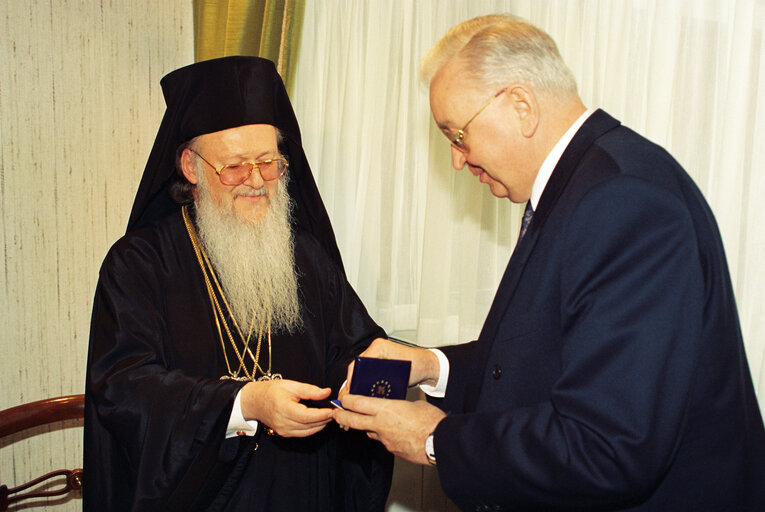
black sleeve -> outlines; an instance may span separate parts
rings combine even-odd
[[[217,462],[230,465],[235,456],[221,457],[226,428],[234,398],[242,383],[188,374],[176,358],[169,356],[165,343],[168,335],[166,294],[158,275],[163,264],[147,244],[121,245],[110,252],[102,268],[94,302],[89,350],[86,391],[85,461],[87,485],[84,494],[85,510],[165,510],[167,499],[189,473],[207,476]],[[186,349],[191,359],[196,349],[191,339]]]

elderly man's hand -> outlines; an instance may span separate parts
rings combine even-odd
[[[299,402],[303,400],[322,400],[327,398],[331,392],[331,388],[320,388],[316,386],[291,380],[272,380],[268,381],[258,381],[249,383],[242,388],[241,400],[242,414],[246,420],[256,420],[271,428],[279,435],[285,437],[305,437],[315,434],[324,428],[332,420],[332,410],[327,408],[310,408]]]
[[[342,426],[366,431],[368,436],[383,443],[388,451],[410,462],[426,465],[428,461],[425,451],[425,441],[429,434],[433,432],[438,424],[447,414],[423,400],[413,402],[369,397],[347,394],[341,402],[345,410],[334,410],[333,414],[336,422]]]
[[[423,384],[435,385],[439,377],[439,364],[437,356],[429,350],[405,345],[381,338],[376,338],[360,356],[373,358],[388,359],[409,360],[412,364],[408,386]],[[353,361],[348,366],[346,383],[341,389],[338,395],[338,399],[342,400],[350,388],[354,365]]]

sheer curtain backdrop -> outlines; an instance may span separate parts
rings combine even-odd
[[[533,0],[521,1],[395,0],[359,1],[326,0],[307,3],[292,98],[303,130],[305,147],[332,219],[350,279],[372,314],[389,331],[411,331],[419,344],[429,346],[469,341],[477,335],[517,236],[522,206],[496,199],[470,173],[451,171],[448,144],[431,121],[426,90],[419,84],[416,72],[420,58],[451,25],[477,15],[503,11],[519,15],[550,32],[577,78],[586,105],[603,108],[625,124],[667,148],[696,180],[715,212],[725,244],[753,377],[760,396],[765,396],[765,264],[765,227],[758,198],[765,196],[765,82],[765,3],[761,0]]]

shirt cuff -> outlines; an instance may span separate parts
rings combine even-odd
[[[433,386],[424,384],[420,384],[420,389],[428,395],[434,398],[444,398],[448,381],[449,371],[449,362],[444,353],[439,349],[427,349],[432,352],[437,356],[439,363],[439,375],[437,383]]]
[[[241,388],[236,397],[232,409],[226,432],[226,439],[238,436],[253,436],[257,432],[258,420],[245,420],[242,413],[241,406]]]

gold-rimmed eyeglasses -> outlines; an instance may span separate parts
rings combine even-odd
[[[229,186],[234,186],[239,185],[247,180],[256,167],[264,181],[271,181],[280,178],[286,171],[289,164],[283,157],[279,157],[260,161],[242,162],[235,164],[227,164],[217,168],[196,151],[188,147],[188,150],[195,154],[212,168],[218,176],[222,184]]]
[[[465,124],[463,127],[455,132],[446,128],[441,128],[442,131],[453,146],[460,151],[467,151],[467,146],[464,140],[465,136],[465,132],[469,124],[494,101],[494,100],[507,90],[504,88],[491,97],[486,104],[481,107]]]

